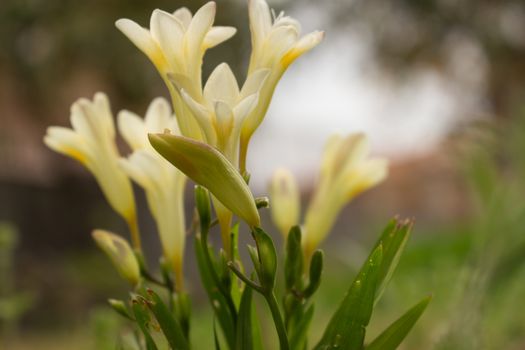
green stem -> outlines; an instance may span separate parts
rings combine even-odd
[[[280,348],[282,350],[289,350],[288,336],[287,335],[285,326],[278,306],[277,300],[273,291],[271,291],[263,294],[267,302],[271,312],[279,338]]]

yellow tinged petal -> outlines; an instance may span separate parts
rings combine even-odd
[[[168,63],[180,68],[183,64],[181,60],[184,37],[184,28],[181,22],[169,13],[157,9],[153,11],[150,21],[150,27],[151,35],[162,51]]]
[[[281,60],[281,64],[285,70],[296,58],[309,51],[319,44],[323,39],[325,35],[323,31],[316,31],[306,35],[297,41],[293,47],[283,56]]]
[[[89,168],[89,152],[81,136],[80,136],[72,130],[64,127],[48,127],[46,135],[44,138],[44,143],[50,148],[55,151],[70,157],[78,161],[85,166]]]
[[[216,119],[215,120],[215,129],[217,133],[217,137],[219,142],[219,149],[222,150],[231,134],[234,124],[234,118],[233,113],[231,109],[228,104],[222,101],[215,101],[214,106]]]
[[[115,24],[118,29],[132,41],[135,46],[141,50],[154,64],[160,71],[164,71],[167,66],[167,62],[158,44],[153,39],[149,31],[136,23],[128,19],[118,19]]]
[[[152,145],[159,153],[195,182],[205,187],[226,207],[253,227],[260,226],[260,219],[252,193],[243,178],[234,166],[216,149],[206,144],[186,137],[167,134],[150,134],[149,138]]]

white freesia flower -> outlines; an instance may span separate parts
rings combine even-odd
[[[301,37],[301,28],[298,21],[281,12],[277,17],[270,9],[265,0],[249,0],[249,13],[252,47],[248,74],[263,68],[272,70],[269,76],[261,90],[258,105],[247,118],[242,128],[241,153],[241,167],[243,169],[249,140],[262,121],[266,113],[276,86],[283,73],[294,60],[320,43],[324,36],[324,32],[315,31]]]
[[[131,178],[145,190],[148,204],[156,223],[162,245],[164,257],[175,273],[177,290],[183,288],[183,262],[185,239],[184,192],[186,177],[177,169],[155,151],[148,141],[148,133],[160,133],[167,129],[176,134],[179,133],[176,118],[172,113],[168,102],[162,98],[157,98],[150,104],[144,119],[128,111],[121,111],[118,116],[118,125],[120,133],[134,152],[126,159],[121,159],[121,167]]]
[[[242,88],[240,90],[236,79],[228,64],[222,63],[214,69],[207,81],[202,93],[195,92],[191,94],[186,88],[189,78],[182,75],[171,75],[170,77],[175,86],[179,89],[181,95],[198,122],[204,135],[205,142],[215,147],[238,169],[239,147],[241,128],[246,117],[256,107],[259,96],[259,91],[269,73],[269,69],[259,69],[248,76]],[[222,203],[213,196],[212,198],[220,225],[224,248],[230,253],[230,230],[232,214]]]
[[[134,247],[140,249],[140,241],[136,219],[135,204],[130,180],[118,165],[119,155],[115,142],[115,127],[107,96],[102,93],[97,93],[92,101],[85,99],[80,99],[72,105],[70,118],[73,129],[53,126],[48,128],[44,141],[47,146],[56,151],[75,159],[85,166],[95,177],[109,203],[127,222],[131,231]]]
[[[194,120],[183,107],[180,98],[167,79],[167,73],[180,74],[187,76],[191,82],[191,93],[201,90],[201,69],[203,57],[206,50],[215,46],[235,35],[236,29],[232,27],[213,26],[216,9],[216,3],[208,2],[193,15],[187,8],[181,8],[172,14],[159,10],[154,10],[151,16],[149,30],[128,19],[119,19],[116,23],[117,28],[123,32],[153,63],[165,81],[170,91],[181,131],[183,135],[199,139],[201,136]]]
[[[305,235],[303,242],[307,257],[313,252],[330,231],[342,207],[362,192],[378,184],[386,178],[388,171],[388,164],[386,159],[378,158],[368,158],[370,150],[368,140],[364,134],[359,133],[346,136],[336,135],[332,136],[326,144],[321,167],[319,182],[317,186],[311,203],[306,214],[304,227]]]
[[[220,150],[234,165],[238,167],[238,151],[241,128],[246,117],[257,106],[259,91],[269,73],[269,69],[259,69],[248,76],[241,90],[233,73],[228,64],[222,63],[216,67],[209,77],[201,94],[197,93],[192,94],[186,90],[186,84],[188,77],[177,75],[171,76],[172,81],[180,90],[183,98],[198,122],[205,137],[206,142]]]

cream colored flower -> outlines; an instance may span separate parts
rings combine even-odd
[[[119,213],[127,222],[130,228],[135,248],[140,248],[140,240],[136,220],[135,204],[130,180],[118,165],[119,155],[115,142],[115,127],[107,96],[102,93],[97,93],[92,101],[85,99],[80,99],[72,105],[70,118],[73,129],[53,126],[48,128],[44,140],[45,144],[52,149],[77,160],[87,168],[94,175],[106,198],[115,211]]]
[[[184,191],[186,177],[177,169],[153,149],[148,140],[148,133],[158,133],[168,129],[175,133],[179,133],[176,120],[167,101],[161,98],[157,98],[150,104],[144,119],[135,114],[128,111],[121,111],[118,116],[118,125],[120,133],[134,152],[126,159],[121,159],[121,167],[133,180],[145,190],[148,204],[157,226],[163,250],[163,255],[175,273],[177,290],[183,288],[183,263],[185,240]]]
[[[181,95],[198,122],[204,135],[205,142],[219,150],[234,166],[238,168],[239,147],[241,128],[246,117],[257,105],[260,88],[269,74],[269,69],[262,69],[255,71],[247,77],[242,89],[239,88],[236,78],[227,63],[221,63],[210,75],[201,94],[197,93],[192,94],[184,88],[188,85],[189,78],[181,75],[172,75],[171,78],[174,84],[180,91]],[[214,196],[211,196],[220,225],[224,248],[230,253],[230,233],[232,217],[232,212]]]
[[[300,194],[298,185],[296,180],[292,173],[286,169],[282,168],[276,170],[273,175],[270,185],[270,206],[273,222],[278,228],[282,235],[286,238],[292,226],[299,224],[300,206]]]
[[[258,101],[259,91],[269,73],[269,69],[259,69],[248,76],[246,81],[240,90],[236,79],[228,64],[222,63],[214,69],[207,81],[202,94],[192,94],[184,88],[188,77],[173,75],[172,80],[181,92],[182,97],[197,120],[207,143],[219,149],[234,166],[238,166],[238,150],[241,127],[246,117],[255,107]]]
[[[203,57],[206,50],[215,46],[235,35],[236,29],[232,27],[211,26],[213,25],[217,5],[213,2],[208,2],[193,15],[187,8],[181,8],[172,14],[159,10],[154,10],[151,16],[149,30],[128,19],[119,19],[116,23],[117,28],[123,32],[153,63],[165,81],[170,91],[181,131],[183,135],[199,139],[201,137],[198,127],[188,111],[184,110],[177,92],[173,88],[167,79],[167,73],[180,74],[188,77],[191,82],[191,93],[201,90],[201,69]]]
[[[346,136],[334,135],[328,141],[324,152],[319,181],[315,191],[314,196],[306,214],[304,228],[305,239],[303,241],[307,257],[313,252],[330,231],[342,207],[362,192],[376,185],[385,179],[388,172],[386,160],[381,158],[368,158],[369,152],[369,144],[365,135],[359,133]]]
[[[294,60],[320,43],[324,36],[324,32],[316,31],[300,37],[301,28],[298,21],[281,12],[277,17],[270,9],[265,0],[249,0],[249,13],[252,47],[248,74],[263,68],[272,70],[261,90],[258,105],[247,118],[242,129],[241,152],[241,169],[243,169],[249,140],[262,121],[270,104],[274,90],[280,78],[287,68]]]
[[[136,258],[131,248],[125,239],[108,231],[100,230],[95,230],[91,233],[93,238],[97,244],[107,255],[110,258],[120,275],[133,285],[138,285],[140,278],[140,269]]]

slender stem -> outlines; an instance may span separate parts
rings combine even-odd
[[[264,291],[261,286],[258,285],[245,276],[242,272],[237,269],[235,265],[231,260],[227,265],[233,272],[238,278],[250,287],[255,290],[264,295]]]
[[[280,348],[282,350],[289,350],[288,336],[287,335],[285,326],[278,306],[277,300],[273,291],[271,291],[263,294],[267,302],[271,312],[279,338]]]

